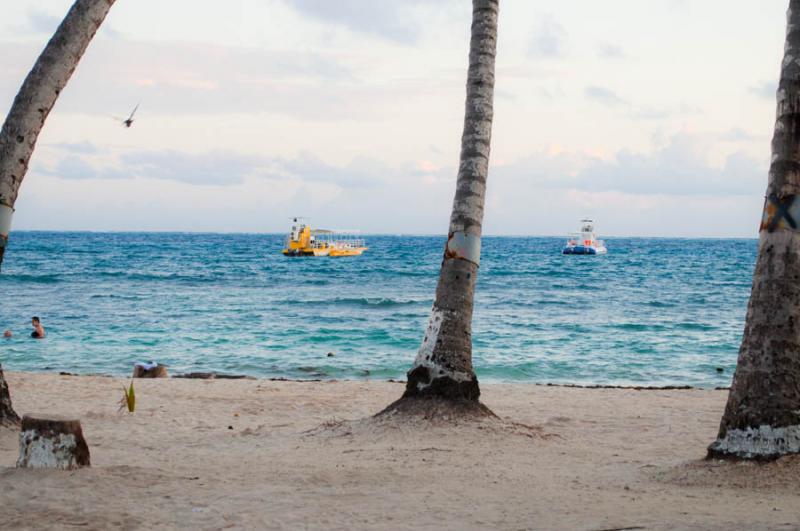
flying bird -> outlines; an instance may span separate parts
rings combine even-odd
[[[122,121],[123,125],[127,128],[130,128],[134,121],[134,115],[137,109],[138,109],[139,103],[137,103],[133,110],[128,117]]]

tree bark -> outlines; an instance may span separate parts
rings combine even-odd
[[[13,427],[18,426],[20,422],[20,418],[13,408],[9,388],[3,374],[2,366],[0,366],[0,426],[6,426]]]
[[[37,416],[25,415],[22,420],[19,440],[20,452],[17,464],[17,468],[53,468],[65,470],[72,470],[90,466],[90,452],[82,431],[81,422],[77,420],[46,416]]]
[[[48,115],[115,0],[76,0],[26,78],[14,101],[0,132],[0,267],[2,263],[10,229],[13,213],[20,186],[26,174],[37,139]]]
[[[408,373],[408,381],[404,397],[437,397],[442,399],[477,401],[480,393],[477,377],[473,369],[471,328],[474,292],[480,260],[480,248],[486,184],[488,172],[493,111],[494,75],[497,37],[498,0],[474,0],[466,93],[465,115],[458,175],[447,240],[434,302],[426,332],[412,368]]]
[[[709,457],[748,459],[773,459],[786,454],[800,452],[800,233],[800,141],[800,8],[800,0],[791,0],[788,8],[786,42],[777,97],[777,115],[772,145],[772,159],[759,240],[759,247],[745,327],[736,370],[717,438],[708,448]]]

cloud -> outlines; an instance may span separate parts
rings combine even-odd
[[[173,150],[164,150],[160,151],[142,151],[123,154],[119,159],[120,167],[107,169],[99,175],[103,178],[132,178],[139,177],[190,183],[200,185],[222,185],[239,184],[247,177],[259,170],[263,161],[257,157],[221,151],[196,154],[180,152]]]
[[[389,40],[404,44],[410,44],[418,41],[424,21],[415,15],[414,7],[431,3],[424,0],[317,0],[285,0],[287,4],[302,14],[322,21],[340,25],[354,32],[374,35]],[[439,0],[439,4],[452,3],[445,0]]]
[[[327,182],[346,188],[369,188],[382,181],[390,170],[383,164],[378,161],[364,157],[358,157],[346,166],[338,167],[327,164],[309,152],[301,152],[297,157],[290,159],[283,158],[275,159],[275,166],[280,173],[275,174],[291,178],[296,178],[309,182]]]
[[[346,165],[331,165],[308,151],[292,157],[275,157],[220,151],[194,153],[172,150],[144,150],[114,154],[109,149],[82,142],[57,147],[49,153],[52,164],[37,169],[42,173],[68,179],[152,179],[206,186],[238,185],[252,178],[332,185],[338,189],[367,191],[409,179],[419,179],[431,183],[450,182],[455,174],[454,168],[440,167],[426,160],[391,167],[380,161],[359,155]],[[739,152],[732,153],[719,165],[710,164],[707,155],[717,142],[729,142],[731,138],[749,138],[741,131],[735,130],[712,137],[680,133],[669,139],[664,146],[645,154],[624,149],[608,160],[580,153],[534,153],[513,163],[493,166],[491,172],[494,179],[514,182],[521,187],[536,189],[575,189],[594,192],[614,191],[628,194],[711,195],[721,196],[759,194],[763,186],[767,169],[765,165]]]
[[[95,168],[84,159],[78,156],[73,155],[69,155],[59,160],[59,161],[54,169],[50,170],[45,169],[44,174],[56,175],[65,179],[92,179],[97,177],[97,172]]]
[[[61,22],[60,18],[43,12],[36,9],[31,9],[28,13],[28,21],[30,29],[35,33],[53,34]]]
[[[728,156],[721,167],[714,166],[707,159],[706,155],[711,147],[708,139],[697,136],[682,133],[672,137],[666,146],[651,153],[638,153],[622,149],[610,161],[578,153],[560,153],[556,155],[537,153],[512,164],[495,168],[494,173],[498,179],[507,180],[537,188],[560,189],[574,189],[592,192],[617,192],[642,195],[662,194],[680,196],[724,196],[761,194],[766,181],[767,167],[741,153],[734,153]]]
[[[301,152],[294,158],[258,156],[219,150],[197,153],[192,153],[174,150],[143,150],[114,154],[110,150],[95,146],[87,141],[73,144],[55,144],[55,153],[66,152],[65,156],[56,154],[54,164],[36,166],[40,173],[67,179],[93,179],[110,180],[133,179],[151,179],[177,182],[203,186],[225,186],[241,184],[249,178],[263,178],[277,180],[294,180],[306,183],[327,183],[342,188],[370,188],[385,181],[388,176],[397,176],[397,170],[392,170],[379,161],[364,157],[357,157],[345,166],[336,166],[326,163],[309,152]]]
[[[551,15],[545,15],[540,18],[535,28],[533,36],[530,44],[530,55],[547,58],[557,58],[563,56],[567,37],[567,33],[564,27]]]
[[[393,167],[363,156],[343,165],[330,164],[308,151],[293,157],[272,157],[221,151],[190,153],[171,150],[146,150],[114,154],[109,147],[74,143],[78,150],[95,154],[76,154],[63,145],[48,146],[39,156],[53,161],[51,166],[34,168],[46,181],[47,194],[60,190],[106,191],[96,199],[96,208],[105,213],[102,221],[76,211],[73,219],[95,219],[92,223],[106,222],[118,214],[109,204],[124,212],[134,203],[158,202],[160,217],[147,221],[157,228],[176,230],[265,230],[253,222],[266,207],[272,212],[270,223],[301,212],[325,222],[389,232],[428,232],[446,228],[456,170],[425,159]],[[736,234],[749,234],[749,211],[754,219],[766,179],[766,166],[740,153],[732,153],[719,165],[712,164],[705,155],[726,136],[676,134],[662,147],[645,153],[622,150],[608,160],[582,153],[538,152],[510,164],[491,165],[487,201],[487,230],[493,233],[530,232],[529,215],[534,212],[536,231],[566,232],[578,217],[590,214],[604,220],[603,231],[621,234],[731,234],[731,228],[714,217],[729,209],[736,211]],[[222,225],[210,225],[201,211],[216,211]],[[655,221],[645,221],[652,216],[676,220],[667,229]],[[630,225],[631,216],[639,216],[636,227]],[[134,191],[144,187],[151,190],[150,195]],[[127,190],[121,198],[113,190]],[[113,228],[127,228],[122,220]],[[218,205],[222,197],[231,204]],[[523,214],[527,223],[519,224]],[[84,197],[81,204],[92,203]]]
[[[611,44],[605,43],[598,46],[597,53],[598,57],[604,58],[615,59],[625,58],[627,55],[621,47]]]
[[[641,120],[658,120],[678,116],[690,116],[703,114],[703,109],[695,106],[689,105],[685,103],[680,103],[682,104],[657,107],[648,106],[632,109],[629,115],[632,119]]]
[[[743,129],[735,126],[720,136],[720,140],[731,142],[746,142],[759,141],[764,138],[761,136],[752,134]]]
[[[627,102],[621,98],[614,92],[607,88],[599,86],[588,86],[584,92],[586,97],[597,102],[608,106],[612,106],[616,107],[620,106],[627,105]]]
[[[98,153],[98,148],[92,143],[86,140],[85,141],[70,143],[63,143],[51,144],[48,146],[71,153],[85,155],[93,155]]]
[[[273,112],[304,118],[338,119],[358,112],[360,104],[354,94],[365,90],[347,67],[329,53],[304,50],[276,50],[179,42],[146,42],[121,39],[107,39],[92,46],[82,60],[79,71],[58,103],[58,111],[103,114],[107,115],[127,113],[138,100],[142,102],[141,112],[151,114],[208,114]],[[31,63],[18,64],[14,57],[35,57],[38,51],[33,44],[5,42],[0,44],[9,56],[20,83]],[[9,83],[4,85],[11,100],[18,85]]]
[[[750,94],[766,100],[775,101],[778,86],[777,82],[771,81],[765,81],[749,88],[748,91]]]

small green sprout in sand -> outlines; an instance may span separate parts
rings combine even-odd
[[[119,402],[119,408],[118,412],[122,412],[126,407],[130,413],[133,413],[135,409],[135,395],[133,383],[133,380],[131,380],[130,386],[127,390],[124,386],[123,388],[124,394],[122,398]]]

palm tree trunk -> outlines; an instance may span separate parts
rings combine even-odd
[[[478,382],[472,364],[471,326],[473,309],[473,298],[480,258],[480,248],[486,184],[488,171],[493,110],[494,75],[497,37],[498,0],[473,0],[473,12],[464,124],[459,168],[448,236],[436,291],[436,296],[425,335],[412,369],[408,373],[408,381],[404,397],[434,397],[452,400],[478,401],[480,392]]]
[[[15,203],[39,134],[49,113],[73,72],[93,37],[115,0],[76,0],[26,78],[0,131],[0,263],[1,267],[13,215]]]
[[[738,363],[717,439],[708,448],[708,457],[725,457],[747,459],[771,459],[786,454],[800,452],[800,232],[800,108],[800,0],[791,0],[789,4],[785,51],[777,97],[777,116],[772,145],[772,158],[760,235],[758,255]]]
[[[0,426],[18,426],[20,422],[20,418],[13,408],[10,395],[10,392],[3,373],[2,366],[0,366]]]

